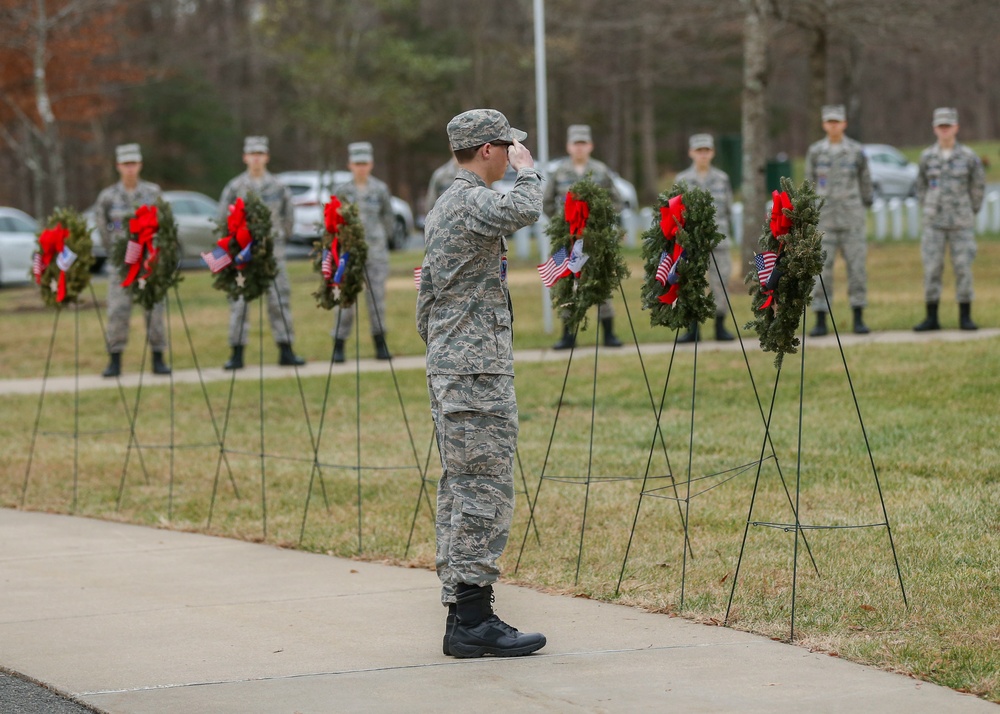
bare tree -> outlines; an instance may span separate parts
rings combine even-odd
[[[743,239],[741,249],[741,260],[744,267],[752,261],[758,233],[760,229],[765,201],[765,176],[767,152],[766,133],[767,110],[766,103],[769,70],[768,63],[768,29],[773,13],[771,0],[744,0],[746,12],[744,35],[743,110],[742,130],[743,142]]]

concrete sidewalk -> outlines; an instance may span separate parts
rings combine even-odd
[[[235,372],[235,379],[241,381],[282,378],[334,376],[354,374],[356,370],[362,372],[388,372],[392,369],[399,370],[425,369],[425,359],[422,355],[393,357],[391,363],[368,358],[334,365],[324,360],[312,361],[300,368],[279,367],[268,361],[261,370],[259,364],[248,363],[246,368]],[[945,330],[935,332],[885,331],[859,335],[848,332],[840,334],[840,342],[846,349],[857,345],[950,342],[991,339],[1000,336],[1000,328],[986,328],[975,331]],[[130,389],[138,386],[141,376],[143,387],[169,386],[171,378],[127,371],[120,379],[106,379],[97,374],[81,374],[78,381],[74,376],[51,377],[44,382],[46,393],[84,391],[113,388],[119,384]],[[548,348],[515,351],[515,365],[530,362],[565,362],[569,356],[569,351],[555,351]],[[42,378],[0,380],[0,395],[13,394],[38,395],[42,389]],[[741,351],[740,341],[720,342],[705,340],[698,345],[699,351],[718,352]],[[200,378],[204,382],[228,381],[234,378],[234,373],[216,366],[202,368]],[[673,340],[669,342],[640,344],[642,356],[669,354],[674,347]],[[194,368],[174,371],[173,382],[179,384],[199,384],[199,373]],[[601,355],[609,358],[636,357],[635,343],[616,349],[602,348]],[[833,334],[819,338],[808,338],[808,348],[837,348],[837,339]],[[584,334],[575,355],[590,357],[593,353],[592,334]],[[744,337],[743,344],[748,353],[760,351],[758,339]],[[678,353],[693,352],[694,346],[690,344],[677,344]],[[624,332],[620,337],[626,339]]]
[[[877,712],[886,713],[997,712],[995,705],[953,691],[740,632],[584,599],[553,596],[510,586],[498,587],[498,613],[524,630],[543,630],[549,644],[535,656],[507,659],[456,660],[440,654],[444,621],[436,576],[428,571],[385,566],[218,538],[72,517],[0,509],[0,663],[106,712],[265,713],[510,711],[515,712]]]

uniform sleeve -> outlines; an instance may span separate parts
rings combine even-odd
[[[422,340],[426,344],[428,340],[428,328],[430,315],[434,302],[432,274],[425,263],[421,271],[420,289],[418,295],[416,309],[416,325],[417,331]]]
[[[859,146],[858,153],[858,178],[860,194],[863,205],[867,207],[871,206],[874,198],[874,194],[870,171],[867,158]]]
[[[380,215],[385,231],[386,235],[391,245],[393,236],[395,229],[395,216],[392,208],[391,195],[387,186],[383,184],[381,191],[381,202]]]
[[[100,241],[105,250],[110,250],[110,233],[109,229],[110,217],[109,213],[110,205],[110,191],[104,188],[98,196],[96,203],[96,214],[95,219]]]
[[[978,214],[982,206],[985,192],[985,177],[983,164],[978,155],[970,151],[972,159],[970,169],[969,193],[971,206],[974,213]]]
[[[284,230],[284,236],[286,240],[292,238],[294,227],[294,211],[291,191],[287,186],[283,186],[281,209],[281,220]]]
[[[816,180],[814,168],[815,161],[814,156],[814,148],[812,145],[808,150],[805,158],[804,173],[806,179],[815,184]]]
[[[612,176],[609,170],[605,170],[605,187],[608,191],[616,212],[620,214],[624,207],[624,202],[622,197],[615,184]]]
[[[220,224],[225,226],[229,211],[229,207],[236,199],[236,190],[233,182],[231,180],[224,188],[219,200],[219,212],[217,217]]]
[[[922,204],[924,203],[928,185],[926,173],[927,165],[927,159],[926,154],[922,154],[919,163],[919,168],[915,188],[916,194],[919,202]]]
[[[727,217],[730,228],[729,228],[731,235],[734,231],[735,225],[735,218],[733,210],[734,204],[734,199],[731,181],[728,175],[724,173],[725,180],[724,178],[727,211],[728,215]]]
[[[513,188],[505,196],[485,187],[473,191],[470,198],[476,205],[476,210],[470,213],[469,224],[475,233],[488,236],[507,236],[521,228],[533,224],[540,217],[542,206],[542,192],[539,175],[535,169],[520,169]]]

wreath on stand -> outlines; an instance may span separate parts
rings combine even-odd
[[[338,305],[347,308],[354,304],[364,285],[367,246],[364,230],[356,204],[351,203],[343,204],[333,194],[324,209],[324,233],[321,241],[316,242],[313,257],[313,267],[322,277],[319,289],[313,293],[319,307],[329,310]]]
[[[581,326],[586,329],[587,321],[586,314],[593,305],[605,302],[630,274],[621,252],[620,242],[624,234],[608,191],[600,187],[590,178],[585,178],[572,185],[567,193],[564,212],[553,217],[546,229],[553,253],[546,263],[537,267],[545,286],[550,288],[553,307],[559,311],[568,330],[574,332]],[[572,280],[561,280],[570,276]]]
[[[127,289],[133,300],[137,302],[146,310],[150,310],[165,298],[169,290],[182,279],[179,273],[179,247],[176,224],[170,204],[159,198],[155,204],[140,206],[128,223],[130,238],[116,241],[112,247],[111,258],[122,280],[121,286]]]
[[[203,253],[201,256],[215,276],[213,286],[224,292],[233,300],[243,298],[248,301],[257,298],[267,290],[277,275],[278,271],[274,250],[270,210],[256,195],[250,194],[246,200],[239,198],[230,206],[226,224],[219,226],[218,233],[222,236],[211,253]]]
[[[90,285],[90,269],[94,262],[91,233],[84,218],[71,209],[60,208],[55,210],[46,223],[46,227],[38,236],[37,249],[33,256],[31,276],[40,287],[41,297],[47,306],[59,308],[66,303],[77,302],[79,295]]]
[[[762,252],[754,256],[754,263],[745,279],[751,296],[754,319],[745,325],[746,329],[755,329],[759,336],[761,347],[765,352],[776,352],[775,366],[780,368],[784,355],[796,352],[800,341],[796,335],[804,309],[811,301],[815,278],[822,270],[824,259],[821,243],[821,234],[817,229],[821,204],[810,182],[806,181],[796,189],[788,178],[781,178],[782,192],[774,191],[771,214],[758,242]]]
[[[715,220],[715,208],[711,194],[703,189],[682,184],[658,196],[659,217],[643,235],[643,257],[646,275],[641,293],[643,309],[649,309],[651,325],[660,325],[675,329],[702,322],[715,314],[715,301],[708,289],[707,273],[713,250],[725,237],[718,231]]]

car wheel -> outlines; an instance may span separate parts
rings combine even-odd
[[[106,261],[106,257],[95,257],[92,265],[90,269],[91,274],[100,274],[103,270]]]

